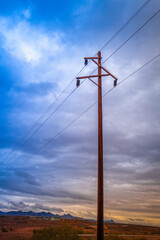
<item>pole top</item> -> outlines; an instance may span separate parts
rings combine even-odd
[[[102,59],[101,55],[101,51],[98,51],[98,55],[97,53],[98,57],[98,59]]]

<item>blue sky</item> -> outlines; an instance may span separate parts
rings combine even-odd
[[[93,56],[146,1],[113,0],[103,1],[94,0],[84,1],[0,1],[0,79],[1,109],[0,164],[2,165],[0,177],[0,190],[1,196],[0,207],[2,211],[17,210],[49,211],[60,214],[69,213],[76,216],[91,218],[96,218],[97,164],[97,106],[95,106],[67,129],[45,148],[33,156],[46,142],[60,131],[87,108],[97,100],[97,89],[94,85],[87,81],[71,95],[68,99],[31,139],[20,148],[16,149],[16,145],[44,112],[81,69],[84,65],[84,57]],[[159,225],[159,186],[160,180],[159,175],[160,165],[159,161],[160,151],[159,133],[160,125],[159,92],[160,88],[159,79],[159,57],[155,61],[120,85],[103,99],[104,151],[105,205],[105,219],[113,219],[118,222],[132,222],[142,224]],[[160,17],[158,13],[151,21],[107,61],[104,66],[121,80],[123,79],[154,57],[160,52],[159,44],[160,38],[159,23]],[[133,20],[102,52],[103,61],[109,56],[156,12],[160,9],[160,2],[156,0],[151,0],[146,6]],[[63,96],[52,107],[47,114],[32,130],[27,137],[31,136],[36,129],[63,101],[75,87],[74,82]],[[113,81],[110,77],[103,79],[103,94],[113,86]],[[90,64],[80,75],[90,74],[95,68],[94,64]]]

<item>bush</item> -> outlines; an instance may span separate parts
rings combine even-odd
[[[77,233],[79,234],[83,234],[83,231],[82,230],[78,230]]]
[[[32,240],[78,240],[80,239],[75,229],[68,226],[64,226],[55,229],[51,228],[51,227],[40,230],[35,230],[33,231],[33,235],[31,239]]]
[[[3,225],[1,228],[2,233],[3,232],[8,232],[8,231]]]

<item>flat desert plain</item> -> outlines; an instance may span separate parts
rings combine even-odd
[[[92,221],[77,219],[53,219],[40,217],[36,217],[4,216],[0,216],[0,240],[12,240],[16,239],[16,240],[25,238],[26,239],[31,239],[34,229],[41,229],[49,227],[56,228],[64,225],[71,226],[77,230],[79,235],[82,240],[89,240],[96,239],[96,222]],[[120,240],[120,238],[131,239],[143,239],[154,240],[152,239],[160,240],[160,227],[146,226],[129,224],[109,223],[105,223],[105,233],[106,239],[110,239],[110,236],[114,235],[118,235]]]

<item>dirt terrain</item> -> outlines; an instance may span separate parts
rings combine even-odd
[[[54,228],[64,225],[68,225],[73,227],[77,229],[79,233],[83,240],[88,239],[97,239],[92,235],[96,233],[96,222],[94,221],[81,220],[59,219],[52,220],[48,218],[39,217],[30,217],[10,216],[0,216],[0,240],[9,240],[20,239],[24,236],[28,240],[32,235],[34,229],[40,229],[45,228],[50,226]],[[127,224],[109,223],[105,223],[105,234],[115,234],[123,236],[126,235],[135,235],[133,236],[125,236],[126,239],[155,239],[160,240],[160,227],[155,227],[135,225]],[[84,233],[85,234],[91,237],[85,237]]]

